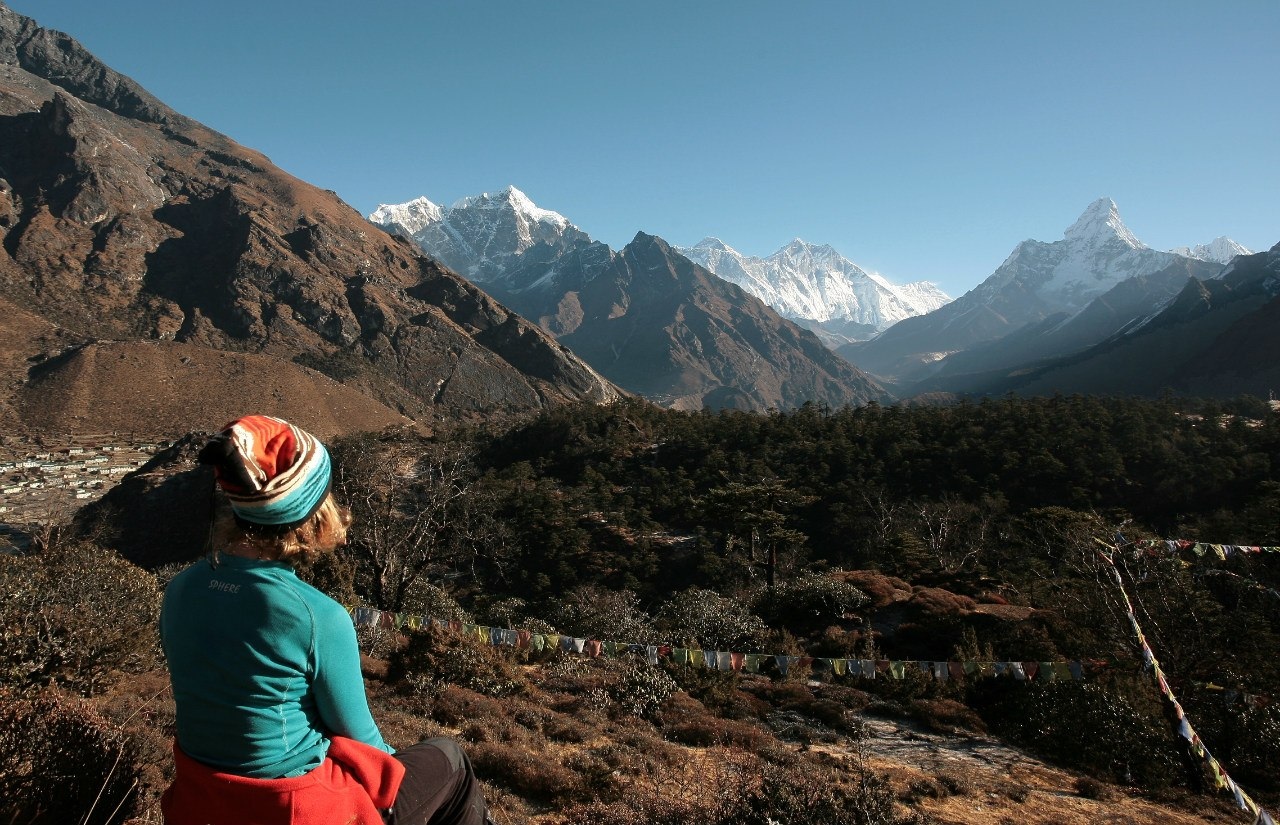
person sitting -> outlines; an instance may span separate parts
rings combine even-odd
[[[252,414],[232,422],[200,450],[199,461],[210,465],[232,511],[214,520],[209,556],[180,572],[165,589],[159,627],[176,703],[175,777],[161,799],[166,825],[479,825],[490,820],[478,781],[462,749],[449,738],[430,738],[399,752],[385,742],[368,708],[353,623],[343,606],[297,577],[292,562],[334,550],[345,542],[352,515],[332,497],[329,453],[315,436],[281,419]]]

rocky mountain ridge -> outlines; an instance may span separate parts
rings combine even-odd
[[[1011,371],[1027,371],[1040,362],[1079,352],[1142,324],[1174,300],[1190,280],[1214,278],[1223,268],[1216,263],[1190,258],[1178,258],[1166,268],[1154,273],[1134,276],[1121,282],[1074,313],[1056,313],[1038,322],[1030,323],[1007,335],[951,355],[939,362],[934,373],[909,390],[909,394],[944,391],[956,393],[981,392],[980,388]]]
[[[558,213],[537,207],[525,194],[512,185],[496,193],[486,193],[461,199],[450,207],[441,207],[422,197],[404,204],[381,206],[368,217],[371,222],[411,239],[434,257],[475,283],[484,284],[499,283],[510,289],[529,288],[528,284],[519,284],[503,277],[505,273],[518,267],[520,257],[532,247],[540,245],[561,249],[589,240],[583,232]]]
[[[815,331],[832,344],[864,339],[903,318],[928,312],[949,301],[949,297],[929,281],[896,286],[877,273],[868,272],[825,245],[813,245],[798,239],[767,258],[747,257],[716,238],[709,237],[693,247],[676,247],[677,251],[717,275],[749,291],[783,316]],[[505,294],[538,290],[554,292],[562,285],[548,266],[544,277],[530,276],[529,262],[520,260],[538,245],[548,250],[531,254],[539,263],[596,244],[560,213],[540,208],[513,185],[499,192],[464,198],[446,208],[421,197],[402,204],[384,204],[368,216],[371,222],[416,241],[426,252],[487,289]],[[605,246],[600,243],[591,259],[599,266]]]
[[[591,238],[557,213],[539,208],[513,186],[499,193],[464,199],[444,210],[422,199],[401,205],[380,207],[370,219],[420,244],[425,251],[465,273],[500,301],[542,326],[614,383],[661,403],[678,408],[729,407],[784,410],[811,401],[839,406],[889,398],[882,388],[824,347],[814,335],[793,325],[753,296],[685,258],[661,239],[641,233],[618,253]]]

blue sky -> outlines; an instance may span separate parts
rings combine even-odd
[[[287,172],[337,193],[362,213],[423,194],[439,204],[513,184],[616,249],[641,230],[685,246],[713,234],[746,254],[768,255],[795,237],[832,245],[848,258],[897,282],[931,279],[956,296],[988,276],[1023,238],[1054,241],[1096,197],[1113,197],[1130,229],[1151,247],[1166,249],[1227,235],[1257,251],[1280,242],[1280,2],[852,2],[487,0],[221,1],[217,4],[146,0],[8,0],[11,8],[68,34],[174,108],[266,154]]]

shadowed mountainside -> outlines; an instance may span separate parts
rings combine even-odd
[[[1173,300],[1160,312],[1142,323],[1076,355],[1042,363],[992,382],[989,393],[1045,394],[1053,392],[1156,396],[1167,390],[1194,395],[1216,397],[1249,394],[1265,399],[1280,383],[1280,264],[1280,243],[1267,252],[1238,257],[1219,277],[1208,279],[1191,278]]]
[[[677,409],[724,408],[755,409],[788,409],[812,400],[836,407],[892,399],[876,382],[826,348],[814,334],[783,318],[752,295],[681,256],[660,238],[640,233],[577,293],[564,297],[577,303],[581,319],[559,338],[615,383]]]

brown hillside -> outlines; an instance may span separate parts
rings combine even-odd
[[[0,297],[0,431],[13,433],[24,428],[11,400],[13,394],[27,377],[28,359],[33,349],[45,349],[56,337],[56,327],[38,316]]]
[[[319,373],[269,355],[220,351],[174,342],[123,342],[92,343],[32,369],[33,377],[17,394],[17,412],[27,429],[72,433],[130,433],[149,436],[177,436],[193,431],[215,431],[226,422],[246,413],[262,413],[286,418],[323,437],[410,423],[405,417],[374,400]]]

